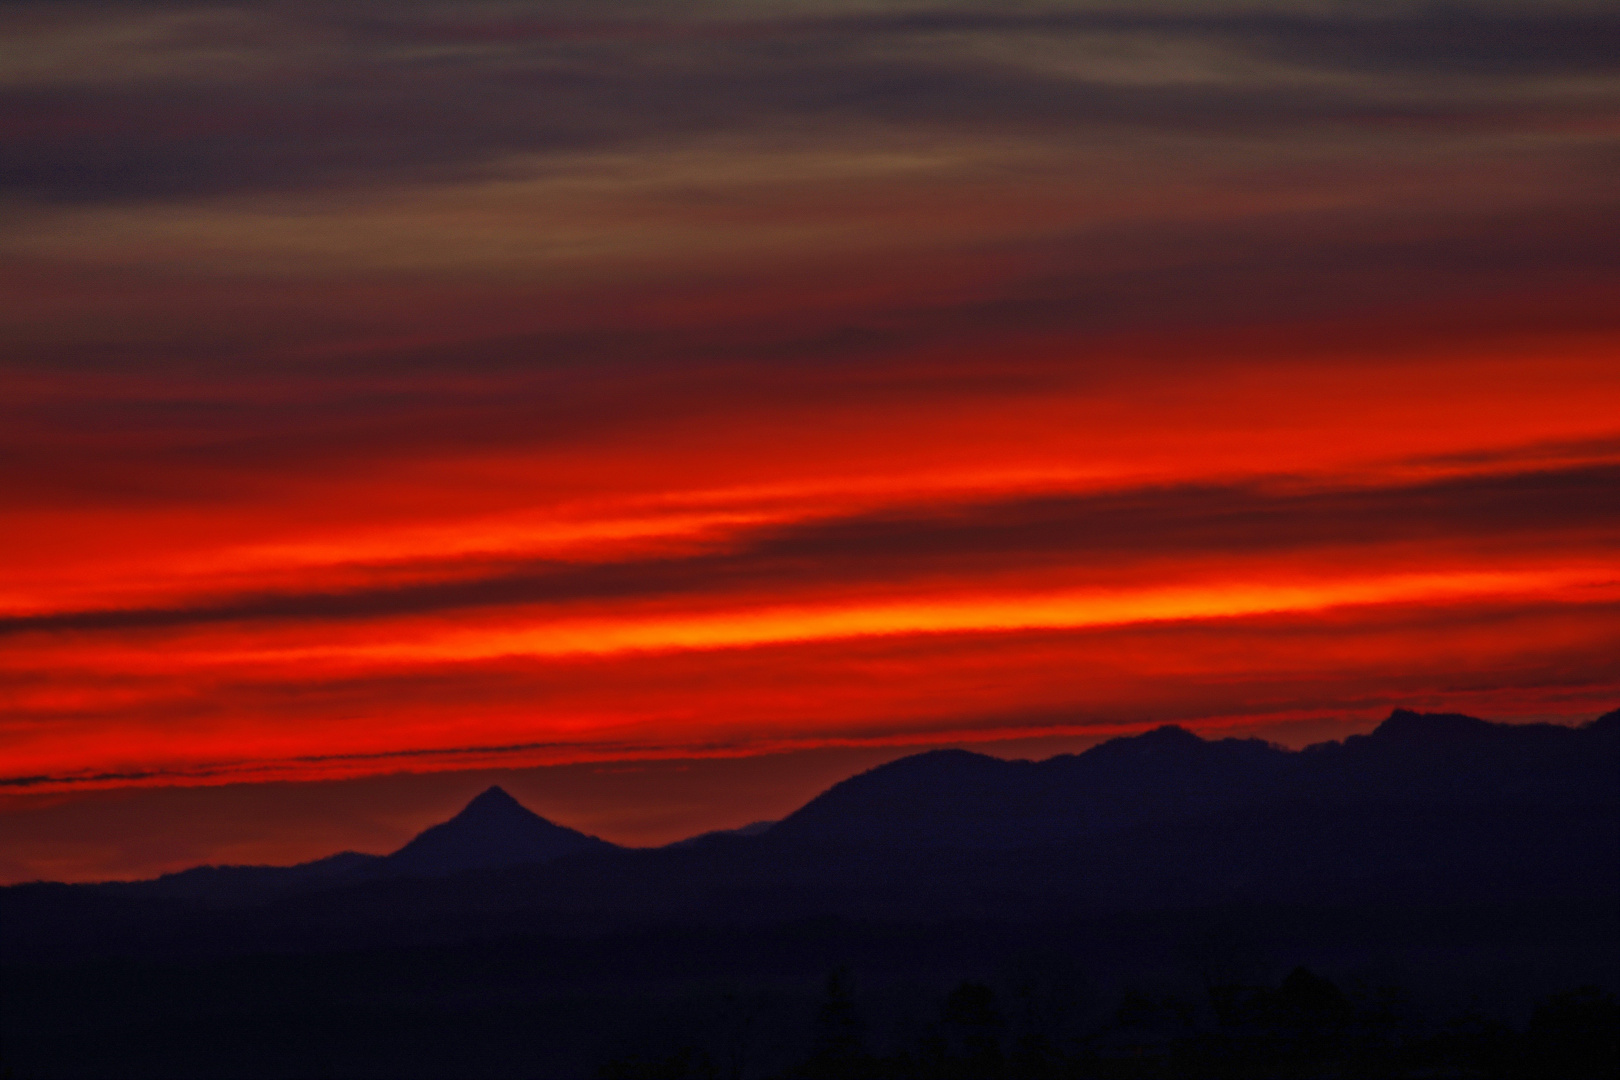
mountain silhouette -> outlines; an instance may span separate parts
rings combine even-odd
[[[470,870],[545,862],[577,852],[611,850],[614,844],[556,824],[530,811],[500,787],[494,785],[473,799],[456,817],[429,828],[382,861],[389,875],[440,876]]]
[[[1506,725],[1454,714],[1425,714],[1397,709],[1374,732],[1293,752],[1257,739],[1206,740],[1173,725],[1104,743],[1077,755],[1061,755],[1041,762],[1009,761],[960,750],[933,751],[894,761],[839,783],[772,828],[772,839],[851,848],[1025,848],[1098,839],[1176,822],[1265,816],[1265,808],[1307,805],[1366,816],[1400,807],[1430,815],[1506,806],[1567,807],[1613,805],[1620,796],[1620,711],[1578,728],[1542,724]]]
[[[495,787],[389,856],[344,854],[293,867],[203,867],[148,882],[0,887],[0,976],[10,971],[4,1033],[39,1075],[243,1076],[244,1047],[273,1047],[282,1064],[250,1075],[704,1075],[690,1067],[601,1071],[593,1053],[648,1037],[665,1065],[697,1026],[734,1049],[759,1017],[810,1014],[801,988],[825,982],[828,966],[847,963],[883,999],[1004,971],[1022,987],[1050,964],[1069,989],[1027,998],[1031,1017],[1072,997],[1069,969],[1097,987],[1160,985],[1179,970],[1233,1016],[1238,1047],[1268,1014],[1300,1038],[1346,1019],[1333,987],[1297,973],[1277,984],[1265,971],[1403,972],[1424,1000],[1476,1001],[1483,987],[1525,998],[1573,987],[1620,987],[1620,711],[1579,727],[1495,724],[1469,717],[1395,710],[1374,732],[1294,751],[1252,739],[1207,739],[1170,726],[1040,762],[1008,761],[955,749],[912,755],[840,782],[776,825],[723,831],[654,849],[624,849],[544,820]],[[1150,1018],[1092,1045],[1102,1057],[1155,1031]],[[67,1052],[98,1064],[75,1071],[54,1067]],[[1208,1075],[1306,1075],[1220,1067]],[[904,1075],[1019,1075],[991,1069]],[[457,1050],[419,1061],[437,1041]],[[694,986],[773,988],[749,994]],[[544,1050],[549,1065],[516,1067]]]
[[[0,889],[0,939],[19,956],[224,953],[281,940],[384,947],[512,933],[609,933],[656,925],[769,923],[823,917],[934,923],[954,919],[1020,922],[1236,905],[1504,905],[1612,902],[1620,887],[1620,713],[1577,727],[1495,724],[1466,717],[1396,711],[1372,733],[1292,751],[1254,739],[1206,739],[1170,726],[1040,762],[1008,761],[956,749],[912,755],[844,780],[765,831],[739,830],[654,849],[625,849],[546,821],[494,788],[388,857],[348,855],[290,868],[206,868],[147,882],[78,886],[40,884]],[[219,914],[205,935],[195,918],[204,908]]]
[[[349,886],[382,879],[443,877],[465,871],[540,863],[583,851],[618,850],[608,842],[553,823],[530,811],[497,785],[476,796],[457,816],[427,829],[389,856],[349,851],[291,866],[242,865],[200,866],[144,881],[103,883],[94,887],[107,894],[137,898],[169,898],[209,907],[228,907],[271,901],[298,894]]]
[[[674,849],[679,849],[737,837],[758,837],[769,831],[777,822],[769,820],[759,820],[735,828],[713,830],[697,835],[674,841],[664,847]]]

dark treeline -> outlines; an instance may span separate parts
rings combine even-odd
[[[1591,985],[1540,999],[1523,1028],[1469,1010],[1435,1024],[1415,1014],[1405,991],[1387,983],[1348,994],[1331,980],[1298,966],[1275,986],[1213,984],[1197,995],[1126,990],[1111,1012],[1086,1026],[1068,1023],[1075,1002],[1049,987],[1023,981],[1001,995],[989,984],[966,979],[941,999],[936,1016],[906,1046],[874,1052],[849,968],[840,968],[828,978],[802,1061],[777,1075],[785,1080],[1026,1080],[1251,1077],[1434,1077],[1594,1078],[1620,1075],[1620,1001]],[[688,1041],[668,1055],[615,1057],[597,1069],[596,1080],[721,1080],[745,1075],[734,1030]]]
[[[1605,902],[1511,907],[1237,908],[1167,911],[1023,926],[989,922],[883,923],[821,919],[761,926],[668,926],[595,937],[520,937],[447,945],[264,952],[201,960],[111,959],[3,968],[3,1059],[18,1080],[76,1077],[165,1078],[577,1078],[713,1076],[743,1080],[824,1076],[949,1077],[1407,1075],[1602,1076],[1589,1063],[1614,1059],[1613,907]]]

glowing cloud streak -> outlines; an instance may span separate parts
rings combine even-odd
[[[298,650],[195,655],[198,662],[286,661],[343,659],[394,662],[454,662],[516,656],[555,657],[603,655],[647,651],[720,649],[886,635],[976,633],[1097,627],[1159,621],[1230,618],[1272,613],[1315,611],[1347,605],[1437,602],[1517,596],[1546,597],[1579,590],[1584,601],[1620,596],[1620,584],[1607,567],[1578,570],[1408,574],[1318,583],[1247,582],[1149,590],[989,597],[851,606],[787,607],[661,619],[561,620],[534,626],[470,632],[451,632],[425,640]]]

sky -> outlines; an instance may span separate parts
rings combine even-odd
[[[1620,705],[1620,19],[1610,3],[1023,2],[872,0],[189,3],[6,2],[0,8],[0,881],[137,877],[207,861],[289,862],[349,847],[387,851],[497,779],[542,814],[622,843],[649,844],[783,814],[848,772],[931,746],[1037,757],[1169,723],[1296,746],[1368,729],[1397,705],[1521,721],[1583,722]]]

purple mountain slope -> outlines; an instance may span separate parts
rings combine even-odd
[[[614,846],[603,840],[554,824],[530,811],[499,787],[491,787],[472,800],[456,817],[428,829],[386,859],[386,873],[391,875],[438,876],[466,870],[543,862],[582,851],[607,850]]]
[[[937,751],[900,759],[839,783],[771,829],[772,840],[900,849],[967,847],[1014,849],[1096,839],[1169,821],[1204,820],[1260,807],[1299,806],[1385,809],[1452,806],[1460,814],[1470,806],[1588,806],[1611,803],[1617,798],[1616,739],[1620,711],[1581,727],[1497,724],[1466,716],[1395,711],[1374,732],[1293,752],[1253,739],[1204,740],[1178,727],[1166,727],[1041,762],[1007,761],[959,750]]]
[[[714,830],[675,841],[664,847],[671,849],[680,849],[721,840],[762,836],[777,823],[768,819],[749,823],[736,828]]]

